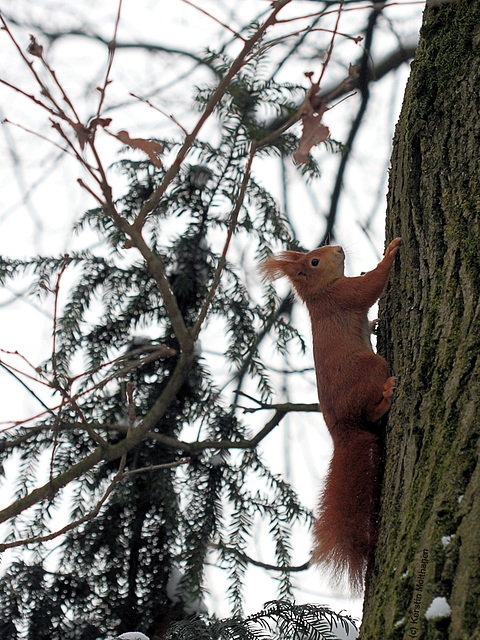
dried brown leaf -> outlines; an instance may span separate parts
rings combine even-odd
[[[86,127],[82,124],[78,122],[79,123],[72,123],[72,127],[74,130],[80,145],[81,150],[83,150],[86,144],[91,137],[91,133],[90,129]]]
[[[35,37],[31,33],[30,35],[30,39],[31,41],[27,49],[27,52],[31,55],[35,56],[36,57],[43,58],[43,46],[38,43]]]
[[[140,138],[131,138],[129,134],[125,129],[117,132],[115,136],[118,139],[124,144],[129,146],[134,149],[138,149],[144,152],[149,158],[153,164],[159,168],[161,167],[161,162],[157,154],[163,153],[163,146],[157,141]]]
[[[302,110],[302,124],[303,128],[297,151],[293,155],[294,161],[299,164],[307,162],[311,149],[327,139],[329,135],[329,128],[322,123],[323,115],[328,108],[323,101],[313,107],[312,100],[317,85],[312,85],[307,94]]]
[[[297,151],[293,155],[295,162],[299,164],[304,163],[308,161],[309,154],[312,148],[324,141],[328,138],[330,132],[328,127],[321,122],[321,116],[315,115],[307,116],[302,119],[303,125],[303,131]]]
[[[110,125],[112,121],[112,118],[106,118],[96,117],[89,122],[89,127],[88,127],[91,131],[95,130],[97,126],[106,127]]]

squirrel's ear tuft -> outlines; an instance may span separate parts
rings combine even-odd
[[[264,281],[272,281],[284,276],[288,276],[289,274],[287,267],[290,265],[297,263],[303,258],[305,254],[293,251],[285,251],[276,256],[272,255],[259,265],[258,269]]]
[[[268,258],[257,267],[263,281],[270,282],[281,277],[285,275],[282,270],[280,262],[274,255]]]

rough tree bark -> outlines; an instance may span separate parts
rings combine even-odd
[[[379,346],[398,378],[398,386],[387,430],[387,455],[377,556],[367,591],[361,635],[362,640],[422,638],[480,639],[480,475],[479,452],[480,414],[480,303],[480,0],[462,0],[426,6],[420,40],[394,141],[387,216],[387,240],[401,235],[404,240],[381,312],[384,319]],[[425,615],[434,598],[444,598],[452,612],[445,617],[432,619]]]

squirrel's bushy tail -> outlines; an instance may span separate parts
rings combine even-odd
[[[363,590],[367,566],[373,555],[377,537],[377,516],[383,465],[383,450],[379,437],[374,433],[345,424],[337,424],[332,431],[334,450],[327,476],[325,486],[320,496],[318,513],[314,528],[315,543],[314,560],[324,566],[329,571],[332,581],[337,585],[342,585],[346,580],[352,592],[358,594]]]

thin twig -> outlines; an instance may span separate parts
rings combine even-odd
[[[359,36],[354,36],[344,33],[330,29],[323,28],[319,28],[305,27],[305,28],[295,31],[289,33],[281,36],[264,44],[260,49],[261,52],[265,52],[275,46],[279,43],[289,39],[293,37],[299,36],[303,34],[310,34],[316,32],[321,32],[328,33],[340,36],[352,41],[357,44],[363,39]]]
[[[54,141],[41,134],[26,127],[20,124],[14,122],[8,119],[4,119],[3,122],[19,128],[45,141],[46,141],[60,149],[63,152],[77,159],[77,156],[73,153],[67,148],[63,147]]]
[[[22,59],[30,70],[41,89],[42,94],[53,104],[56,110],[55,114],[71,123],[71,120],[66,115],[58,103],[56,102],[48,88],[43,82],[36,71],[33,64],[26,56],[10,30],[1,12],[0,13],[0,20],[3,25],[3,30],[5,30],[9,36],[12,42],[18,51]]]
[[[102,200],[81,178],[77,178],[77,183],[84,189],[96,200],[99,205],[103,208],[104,204]]]
[[[126,477],[137,474],[155,471],[175,468],[189,463],[192,460],[189,458],[182,458],[182,459],[169,463],[157,464],[130,470],[124,472],[122,476]]]
[[[17,375],[4,363],[0,359],[0,366],[4,369],[24,387],[47,411],[53,414],[54,413],[32,389]]]
[[[54,309],[53,324],[52,347],[52,355],[51,357],[54,381],[57,385],[59,382],[57,371],[56,350],[57,333],[58,311],[58,301],[60,289],[60,281],[67,267],[71,261],[70,257],[67,253],[63,259],[63,263],[58,274],[54,290]]]
[[[391,2],[384,4],[379,1],[372,0],[372,4],[352,7],[344,7],[342,13],[375,9],[375,5],[381,4],[385,8],[397,6],[419,5],[423,5],[427,3],[430,5],[437,5],[455,3],[460,0],[416,0],[396,2]],[[279,25],[297,21],[306,20],[319,16],[323,17],[337,13],[338,9],[334,9],[330,11],[324,10],[308,14],[304,14],[286,19],[278,20]],[[346,4],[345,0],[341,4]]]
[[[51,388],[52,386],[51,381],[46,380],[42,380],[19,369],[11,365],[1,361],[3,366],[11,371],[28,379],[48,387]]]
[[[174,350],[170,349],[167,355],[165,352],[165,347],[162,346],[156,351],[144,357],[133,361],[116,370],[111,374],[80,392],[70,399],[74,401],[96,390],[100,389],[113,380],[123,377],[133,370],[148,363],[156,360],[160,357],[163,357],[175,355]],[[95,367],[68,379],[70,385],[81,378],[95,373],[105,367],[119,363],[129,356],[125,354],[116,359]],[[20,421],[8,421],[9,426],[0,431],[2,433],[36,420],[44,416],[47,412],[43,412]],[[57,386],[50,380],[44,381],[39,380],[9,365],[6,365],[14,371],[32,380],[60,392]],[[63,404],[63,402],[47,410],[51,413],[58,411]],[[1,422],[0,424],[6,424]]]
[[[97,117],[99,117],[101,113],[103,104],[105,98],[106,92],[107,87],[110,81],[109,78],[111,70],[113,64],[113,60],[116,48],[116,44],[118,29],[121,13],[122,4],[122,0],[119,0],[117,15],[114,29],[114,33],[112,41],[108,45],[108,56],[107,67],[103,86],[100,91],[100,98],[98,107],[97,112]]]
[[[229,227],[222,252],[217,265],[216,271],[198,318],[192,330],[192,336],[196,340],[215,294],[220,282],[222,273],[226,263],[226,258],[231,241],[236,228],[239,214],[244,201],[246,192],[250,178],[250,174],[253,160],[258,149],[258,145],[252,145],[245,170],[238,197],[236,199],[235,205],[230,217],[230,222]]]
[[[337,33],[341,15],[344,3],[342,0],[339,7],[336,21],[326,58],[322,65],[322,69],[317,83],[318,89],[321,85],[322,80],[327,67],[330,61],[333,50],[334,45],[335,37]]]
[[[217,18],[210,13],[200,7],[189,0],[183,0],[181,1],[187,4],[203,14],[208,17],[221,26],[232,33],[235,37],[245,42],[246,40],[239,33],[234,30],[228,25]]]
[[[128,94],[130,95],[138,100],[145,103],[149,106],[168,118],[177,126],[180,128],[185,135],[189,135],[187,131],[178,121],[173,115],[168,113],[152,103],[147,99],[139,96],[131,92]]]
[[[81,166],[83,166],[93,178],[101,187],[102,183],[101,180],[97,175],[95,171],[94,167],[87,162],[78,151],[73,143],[65,132],[60,124],[54,120],[50,119],[52,126],[60,135],[65,141],[72,151]],[[97,166],[97,171],[101,172],[100,171],[100,167]]]
[[[37,98],[35,96],[24,91],[18,87],[1,78],[0,79],[0,83],[1,83],[10,88],[16,92],[22,95],[33,102],[53,115],[57,117],[57,112],[46,104]],[[8,122],[8,120],[4,120],[4,122]]]
[[[38,56],[46,69],[53,79],[54,82],[58,88],[65,102],[70,108],[77,122],[80,123],[80,119],[72,102],[68,96],[63,86],[59,81],[55,72],[50,66],[46,60],[43,55],[43,47],[42,47]],[[36,42],[33,36],[30,36],[33,42],[36,44]],[[60,108],[59,111],[64,112]]]
[[[365,42],[363,55],[359,65],[358,78],[358,85],[361,95],[361,102],[356,116],[352,124],[348,138],[339,165],[331,198],[330,207],[326,220],[326,227],[321,244],[331,240],[336,219],[336,216],[343,183],[343,178],[356,135],[360,127],[367,105],[369,99],[368,76],[367,78],[368,62],[372,44],[374,27],[377,19],[386,3],[379,2],[379,7],[374,9],[370,14],[365,32]]]

